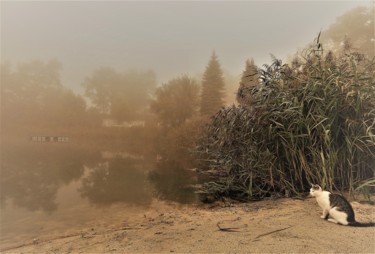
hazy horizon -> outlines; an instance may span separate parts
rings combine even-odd
[[[187,74],[194,77],[203,72],[213,51],[217,54],[223,70],[234,75],[241,75],[247,59],[254,58],[256,64],[261,65],[270,62],[270,52],[279,58],[284,58],[313,40],[320,30],[325,30],[341,15],[350,9],[360,5],[369,5],[372,1],[285,1],[211,2],[142,2],[117,1],[113,2],[93,2],[89,1],[79,2],[58,1],[48,2],[7,2],[1,2],[1,62],[9,62],[13,65],[34,60],[47,61],[51,59],[58,59],[63,65],[61,76],[63,85],[77,92],[83,92],[81,85],[85,77],[90,76],[94,70],[102,66],[110,66],[120,70],[136,69],[141,70],[150,69],[155,71],[159,85],[182,74]]]

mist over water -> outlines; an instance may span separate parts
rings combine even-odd
[[[114,205],[124,205],[145,211],[153,199],[157,199],[182,203],[191,203],[197,200],[191,185],[197,183],[195,175],[175,163],[156,163],[155,158],[149,158],[143,154],[126,150],[114,150],[110,151],[77,146],[72,143],[38,143],[27,141],[14,144],[9,143],[2,146],[1,191],[1,236],[4,243],[17,236],[24,236],[30,238],[42,230],[38,228],[48,228],[55,223],[59,223],[60,230],[65,230],[88,222],[100,214]],[[84,214],[91,214],[85,218]]]

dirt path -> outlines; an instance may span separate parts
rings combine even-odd
[[[375,227],[367,228],[344,227],[320,219],[320,209],[317,205],[315,199],[298,200],[286,199],[280,199],[275,201],[270,200],[246,204],[238,204],[220,203],[213,206],[185,206],[155,201],[150,209],[141,213],[135,211],[126,215],[121,213],[105,218],[98,218],[91,227],[57,236],[43,235],[32,241],[20,243],[12,243],[12,247],[1,247],[3,253],[118,253],[122,252],[133,253],[218,253],[247,253],[251,252],[276,253],[286,252],[303,253],[375,253]],[[375,207],[370,205],[352,202],[358,221],[375,221]]]

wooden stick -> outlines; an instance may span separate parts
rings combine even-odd
[[[256,238],[253,239],[256,240],[264,236],[265,236],[278,232],[288,229],[294,226],[290,226],[288,227],[276,230],[266,233],[258,235]]]

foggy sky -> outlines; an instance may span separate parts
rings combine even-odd
[[[371,1],[287,1],[203,2],[195,1],[149,2],[101,1],[97,2],[83,1],[78,2],[64,1],[19,2],[1,1],[1,62],[8,61],[13,64],[37,59],[42,60],[58,59],[63,65],[62,83],[68,87],[81,90],[80,85],[85,77],[90,75],[97,68],[103,66],[112,66],[119,70],[132,69],[154,69],[161,84],[181,74],[195,75],[204,71],[213,50],[215,50],[223,69],[229,71],[234,75],[241,75],[246,59],[253,57],[258,65],[270,62],[270,53],[282,58],[311,42],[320,30],[326,29],[334,22],[336,17],[359,4],[368,6]]]

